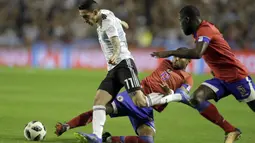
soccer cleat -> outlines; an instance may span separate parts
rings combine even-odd
[[[236,130],[232,132],[226,133],[225,138],[225,139],[224,143],[232,143],[240,139],[242,133],[241,130],[240,130],[236,128]]]
[[[58,122],[55,127],[56,129],[55,133],[57,136],[61,136],[62,134],[68,130],[69,126],[68,124],[63,124],[59,122]]]
[[[111,142],[111,134],[109,132],[105,132],[102,136],[102,142],[105,143]]]
[[[102,139],[100,139],[94,134],[88,134],[80,132],[77,132],[73,134],[75,135],[77,140],[78,140],[78,143],[102,143]]]

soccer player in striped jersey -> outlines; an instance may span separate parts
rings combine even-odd
[[[140,107],[148,107],[156,104],[153,99],[149,101],[148,99],[141,90],[140,83],[137,76],[137,69],[133,57],[128,49],[128,46],[125,33],[122,27],[128,28],[128,24],[122,21],[115,16],[114,13],[109,10],[103,9],[99,9],[97,3],[93,0],[84,0],[79,7],[79,13],[86,23],[92,26],[97,26],[97,30],[98,38],[102,50],[107,62],[108,72],[105,78],[101,83],[98,88],[94,102],[93,111],[93,134],[82,134],[89,140],[92,138],[96,138],[99,143],[101,142],[102,138],[103,127],[106,120],[106,104],[116,97],[122,87],[124,87],[135,104]],[[147,96],[155,96],[154,94]]]

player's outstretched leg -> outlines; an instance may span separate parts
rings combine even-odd
[[[103,134],[103,142],[108,143],[121,143],[119,142],[124,143],[154,143],[154,139],[155,131],[150,127],[144,124],[142,125],[137,129],[137,134],[140,136],[111,136],[111,134],[107,132]]]
[[[226,120],[224,118],[219,112],[215,106],[208,101],[205,101],[195,106],[196,107],[190,105],[189,100],[190,96],[184,91],[182,89],[178,89],[177,88],[176,93],[180,93],[182,95],[183,99],[181,102],[191,107],[196,109],[203,117],[222,128],[225,132],[225,143],[232,143],[240,138],[241,132],[240,130],[236,128],[232,125]]]
[[[191,97],[190,101],[191,105],[196,106],[200,104],[205,101],[212,99],[216,99],[216,95],[217,96],[213,90],[208,87],[204,85],[200,85],[194,92]]]
[[[153,138],[154,137],[146,136],[111,136],[110,133],[106,132],[107,133],[103,134],[103,142],[106,143],[154,143]],[[105,139],[104,137],[105,135]]]

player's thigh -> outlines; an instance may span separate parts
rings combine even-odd
[[[235,98],[239,101],[248,103],[248,102],[252,103],[253,102],[250,102],[255,100],[255,85],[251,78],[249,77],[247,77],[243,79],[235,82],[229,83],[225,83],[226,86],[231,94],[233,94]]]
[[[142,136],[151,135],[149,136],[154,136],[154,135],[156,132],[154,120],[153,118],[149,118],[149,116],[146,118],[147,117],[141,118],[134,116],[129,116],[130,121],[134,130],[137,135]]]
[[[96,96],[94,102],[95,105],[106,105],[106,104],[114,99],[120,90],[123,86],[119,84],[120,83],[115,80],[114,81],[113,75],[112,75],[108,73],[106,77],[101,83],[97,91]]]
[[[141,89],[140,86],[140,82],[137,75],[137,71],[136,66],[132,59],[125,59],[127,60],[123,60],[121,65],[118,68],[116,74],[120,83],[124,85],[127,92],[130,93]]]
[[[213,99],[216,101],[220,100],[220,99],[225,97],[229,94],[224,85],[222,81],[218,79],[214,78],[213,79],[207,80],[201,84],[198,88],[199,89],[196,89],[191,98],[197,97],[196,98],[199,100],[203,101]]]
[[[94,101],[94,105],[105,105],[111,101],[113,97],[112,96],[112,95],[108,93],[108,92],[104,90],[98,89],[96,93],[96,95]]]
[[[129,114],[129,118],[134,130],[135,131],[137,135],[145,135],[147,132],[147,134],[151,134],[156,132],[155,127],[153,111],[153,109],[152,107],[140,108],[136,106],[133,106],[133,108],[131,114]],[[145,125],[147,126],[144,126]]]

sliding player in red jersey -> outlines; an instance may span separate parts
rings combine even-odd
[[[103,142],[120,143],[118,142],[128,143],[126,142],[147,143],[152,143],[154,142],[153,138],[155,134],[155,130],[153,114],[153,109],[152,107],[144,108],[139,108],[134,104],[126,91],[118,94],[116,98],[112,103],[106,106],[106,111],[111,117],[115,117],[128,116],[134,129],[138,136],[112,136],[108,133],[103,134]],[[169,60],[164,60],[156,70],[152,74],[147,77],[141,82],[142,88],[145,94],[156,93],[169,94],[170,91],[166,89],[171,89],[175,91],[174,98],[170,101],[180,101],[185,104],[191,106],[188,101],[189,97],[187,94],[193,84],[192,76],[184,70],[186,67],[190,61],[190,60],[178,58],[174,58],[173,62]],[[215,106],[209,102],[206,101],[193,108],[198,110],[201,115],[210,121],[219,126],[227,133],[235,133],[236,129],[221,116]],[[92,117],[92,111],[88,111],[74,118],[65,124],[59,123],[56,126],[56,134],[59,136],[68,130],[91,123]],[[154,109],[158,111],[158,112],[162,112],[167,105],[167,104],[164,105],[154,106]],[[82,136],[82,132],[77,136],[80,138],[81,142],[87,140]],[[151,100],[158,100],[156,96]],[[227,140],[230,141],[229,137],[227,135]],[[231,142],[225,142],[228,143],[233,143]]]
[[[172,51],[155,52],[151,55],[160,58],[165,58],[171,56],[175,56],[183,58],[192,59],[198,59],[203,58],[213,72],[214,78],[205,81],[196,89],[191,98],[190,101],[193,105],[198,105],[203,102],[207,100],[213,99],[217,101],[227,96],[232,94],[239,101],[247,103],[250,108],[255,112],[255,85],[248,73],[246,68],[235,56],[227,42],[223,37],[219,30],[211,23],[205,20],[201,19],[199,10],[195,6],[189,5],[181,9],[180,14],[180,21],[183,32],[187,35],[193,35],[196,42],[196,47],[192,49],[182,48]],[[238,138],[239,134],[236,134],[235,138]]]

